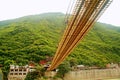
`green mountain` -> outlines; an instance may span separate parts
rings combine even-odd
[[[66,26],[64,19],[65,15],[61,13],[46,13],[44,14],[27,16],[12,20],[0,22],[0,64],[6,65],[6,63],[12,63],[10,62],[16,63],[20,65],[28,63],[29,61],[33,61],[38,62],[46,58],[46,56],[52,56],[55,54],[57,47],[58,44]],[[76,60],[78,64],[93,65],[104,66],[105,64],[113,62],[116,63],[120,62],[120,28],[107,24],[97,22],[87,35],[84,38],[80,43],[73,51],[69,56],[67,59],[68,60],[74,59]]]

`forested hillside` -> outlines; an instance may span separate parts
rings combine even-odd
[[[65,15],[61,13],[45,13],[47,14],[43,14],[37,15],[27,16],[10,21],[4,21],[0,22],[0,64],[7,65],[5,64],[12,63],[16,63],[20,65],[22,65],[26,64],[30,61],[33,61],[37,63],[41,60],[45,59],[47,55],[48,56],[52,56],[55,54],[57,47],[58,44],[66,26],[64,21],[64,17]],[[108,63],[114,62],[116,63],[120,62],[120,28],[111,25],[100,23],[96,23],[92,29],[90,31],[68,57],[67,60],[72,60],[70,59],[77,61],[78,64],[93,65],[103,66]]]

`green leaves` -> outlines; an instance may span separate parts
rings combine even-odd
[[[64,78],[65,74],[69,72],[70,70],[70,66],[69,62],[66,61],[64,62],[63,63],[59,65],[58,69],[57,76],[61,78]]]
[[[54,56],[55,53],[60,40],[66,26],[64,23],[64,16],[66,15],[59,13],[47,13],[45,14],[29,16],[18,19],[17,19],[10,21],[6,21],[0,22],[0,64],[4,64],[7,61],[11,60],[18,64],[22,65],[27,64],[27,62],[31,60],[37,63],[41,60],[45,59],[45,56]],[[120,28],[110,25],[97,22],[91,30],[83,39],[77,46],[69,56],[67,60],[71,62],[70,63],[71,67],[73,65],[80,64],[92,66],[94,65],[102,67],[106,66],[105,65],[105,64],[113,62],[120,62]],[[69,60],[74,59],[75,60],[71,61]]]

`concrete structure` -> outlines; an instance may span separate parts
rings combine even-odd
[[[104,80],[115,79],[119,78],[117,79],[120,80],[120,68],[114,68],[112,69],[98,69],[84,70],[70,71],[69,73],[65,74],[64,80]],[[56,74],[56,72],[50,71],[49,71],[45,73],[45,77],[46,76],[50,78],[55,76]]]
[[[24,80],[26,76],[30,69],[28,65],[24,66],[20,66],[16,65],[17,66],[13,65],[10,65],[10,71],[8,75],[8,80]]]
[[[120,78],[120,68],[115,68],[113,69],[98,69],[86,70],[72,71],[66,74],[64,78],[64,80],[105,80],[109,79]]]

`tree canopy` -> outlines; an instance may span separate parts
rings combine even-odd
[[[37,63],[41,60],[43,60],[47,57],[45,56],[53,56],[55,53],[61,37],[63,33],[66,26],[64,19],[65,15],[61,13],[46,13],[44,14],[28,16],[12,20],[0,22],[0,64],[2,64],[4,66],[9,65],[5,62],[14,61],[12,62],[19,64],[17,65],[22,65],[26,64],[30,61],[33,61]],[[103,67],[108,63],[112,63],[110,62],[116,63],[120,62],[120,28],[107,24],[97,22],[87,35],[86,35],[77,47],[73,50],[71,54],[69,55],[68,60],[70,60],[73,58],[76,63],[78,64],[91,65],[89,66],[96,65],[102,67]],[[74,65],[74,63],[72,62],[70,63]]]

